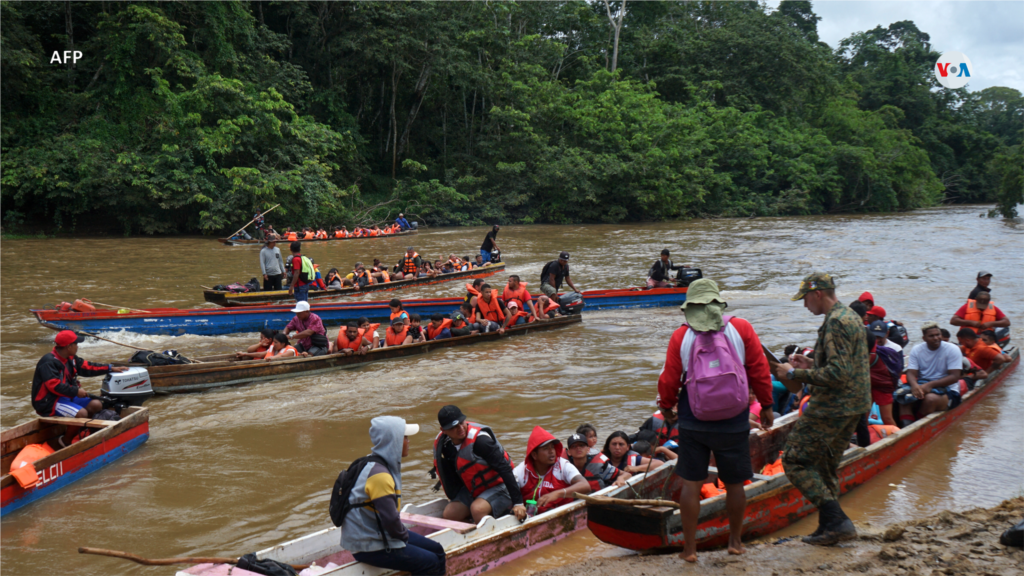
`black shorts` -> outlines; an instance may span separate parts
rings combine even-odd
[[[691,431],[681,429],[679,432],[677,453],[678,457],[675,473],[685,480],[697,482],[707,479],[711,453],[714,453],[719,478],[726,484],[742,483],[753,478],[749,447],[749,432],[725,433]]]

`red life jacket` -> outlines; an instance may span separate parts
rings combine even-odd
[[[501,324],[505,321],[505,316],[499,304],[497,295],[492,291],[491,302],[486,302],[482,296],[477,298],[477,309],[485,319]]]
[[[347,328],[345,328],[340,330],[336,342],[336,347],[339,351],[346,348],[358,351],[362,344],[364,338],[365,330],[359,328],[357,337],[350,341],[347,335]]]
[[[402,345],[408,333],[408,326],[404,326],[401,332],[397,334],[393,333],[392,327],[389,327],[386,332],[386,342],[387,346],[395,346]]]
[[[595,454],[587,454],[585,464],[581,470],[584,477],[589,483],[593,492],[602,489],[609,485],[608,480],[613,480],[619,474],[618,469],[611,465],[608,458],[602,453],[599,452]],[[604,476],[609,468],[614,471],[607,481]]]
[[[671,440],[678,441],[678,427],[673,425],[670,431],[661,414],[660,410],[657,410],[652,416],[656,431],[659,437],[659,446],[662,446]]]
[[[555,468],[561,466],[565,459],[560,456],[549,469],[546,475],[539,479],[528,456],[525,474],[525,484],[520,488],[524,500],[538,500],[542,496],[549,493],[558,492],[570,486],[554,474]],[[572,502],[573,498],[569,494],[568,497],[555,500],[538,509],[538,514]]]
[[[456,462],[456,471],[473,498],[477,497],[486,490],[500,485],[502,481],[500,474],[495,470],[482,458],[473,452],[473,446],[480,433],[484,432],[491,436],[502,450],[507,463],[511,466],[512,462],[507,452],[501,446],[491,428],[467,421],[468,429],[467,436],[459,447]],[[434,440],[434,465],[436,470],[440,471],[439,464],[441,457],[440,446],[444,435],[441,431]],[[438,473],[438,478],[443,478],[443,474]]]
[[[428,340],[434,340],[435,337],[441,333],[444,329],[448,328],[450,329],[452,323],[451,319],[442,319],[442,322],[440,326],[435,328],[432,322],[427,327],[427,332]]]

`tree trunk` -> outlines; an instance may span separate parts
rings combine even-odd
[[[409,113],[408,117],[399,142],[397,153],[399,155],[403,154],[409,138],[412,124],[416,117],[424,99],[429,79],[432,73],[432,68],[429,62],[424,64],[416,84],[415,91],[414,101]]]
[[[619,11],[616,18],[612,16],[609,0],[604,0],[607,16],[612,27],[614,35],[613,46],[613,52],[611,62],[611,71],[614,72],[617,68],[617,61],[619,49],[619,40],[625,14],[626,14],[626,6],[627,0],[623,0]]]
[[[68,43],[68,48],[72,54],[72,61],[70,62],[65,61],[67,68],[68,74],[67,74],[69,89],[73,90],[74,84],[73,68],[75,67],[73,54],[74,52],[74,47],[73,26],[71,4],[70,0],[66,0],[65,4],[66,6],[65,14],[66,24],[66,32]]]
[[[397,63],[393,64],[392,83],[392,95],[390,107],[390,129],[392,140],[392,144],[391,148],[392,154],[392,178],[395,179],[397,171],[397,122],[395,109],[397,94],[397,87],[400,74],[397,67]]]

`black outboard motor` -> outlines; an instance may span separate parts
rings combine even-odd
[[[1006,348],[1010,343],[1010,331],[1009,327],[1000,327],[994,329],[995,334],[996,338],[996,344],[1002,348]]]
[[[418,222],[414,222],[416,221],[408,223],[410,224],[410,230],[417,230],[418,228]]]
[[[575,292],[565,293],[559,297],[560,312],[565,315],[580,314],[585,305],[584,300],[581,293]]]
[[[124,372],[113,372],[105,376],[101,388],[101,394],[104,400],[108,398],[114,402],[128,406],[139,406],[154,395],[148,371],[142,367],[130,367]]]
[[[490,263],[501,263],[501,252],[497,249],[493,249],[490,254]]]
[[[703,278],[702,271],[698,268],[684,268],[686,267],[678,269],[676,276],[676,282],[679,287],[687,287],[694,281]]]

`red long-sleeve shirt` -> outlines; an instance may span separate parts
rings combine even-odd
[[[745,366],[749,386],[762,406],[771,406],[773,402],[771,376],[768,361],[763,351],[759,338],[750,323],[744,319],[732,317],[729,322],[739,335],[743,343],[745,351]],[[665,363],[659,379],[658,386],[661,408],[675,410],[677,406],[679,393],[683,382],[683,366],[680,352],[685,334],[689,327],[684,324],[673,333],[668,346]]]

